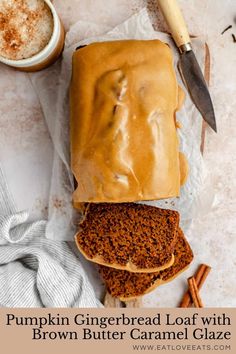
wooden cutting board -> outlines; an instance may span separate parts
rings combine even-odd
[[[103,303],[105,307],[110,308],[141,308],[142,306],[142,297],[140,297],[135,300],[124,302],[112,297],[108,292],[106,292]],[[205,56],[204,71],[204,75],[207,83],[209,86],[210,78],[210,52],[207,43],[205,43]],[[201,143],[200,147],[202,155],[204,152],[205,140],[207,125],[206,123],[203,119],[202,122]]]

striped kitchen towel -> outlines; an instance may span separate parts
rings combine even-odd
[[[60,242],[46,239],[45,234],[46,220],[29,223],[27,221],[29,215],[27,211],[17,212],[7,186],[2,170],[0,165],[0,306],[5,307],[101,307],[100,303],[96,298],[94,291],[90,283],[80,262],[70,247],[70,244],[66,242]]]

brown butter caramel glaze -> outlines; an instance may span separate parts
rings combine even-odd
[[[181,180],[180,171],[179,146],[175,113],[180,107],[183,100],[182,90],[178,86],[173,64],[173,57],[169,46],[157,40],[145,41],[135,40],[93,43],[76,51],[73,56],[73,70],[70,94],[71,118],[71,142],[72,170],[79,185],[73,195],[74,207],[78,206],[80,202],[131,202],[141,200],[150,200],[179,196]]]

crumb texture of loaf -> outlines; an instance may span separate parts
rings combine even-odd
[[[180,228],[178,231],[178,236],[174,252],[175,259],[173,265],[165,270],[154,273],[133,273],[123,270],[114,269],[104,266],[99,266],[99,271],[106,285],[108,291],[112,296],[124,301],[133,299],[148,293],[160,285],[170,281],[176,277],[187,268],[193,259],[193,253],[184,235]]]
[[[179,225],[179,214],[175,211],[162,209],[142,204],[128,203],[91,203],[89,206],[84,220],[81,225],[81,229],[75,237],[77,245],[86,258],[96,263],[119,269],[125,269],[134,272],[153,272],[164,269],[171,266],[174,262],[174,258],[173,254],[177,237],[177,232]]]
[[[175,115],[183,101],[183,94],[177,82],[173,61],[173,55],[169,46],[158,40],[124,40],[109,42],[93,43],[78,50],[73,54],[73,63],[70,98],[71,166],[78,185],[73,195],[73,203],[76,208],[81,202],[99,203],[104,202],[113,203],[160,199],[179,196],[181,183],[181,162],[179,158],[179,141],[177,133],[177,124]]]

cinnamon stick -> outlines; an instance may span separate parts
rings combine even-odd
[[[212,268],[205,264],[201,264],[198,269],[194,276],[198,289],[200,290],[206,279],[211,269]],[[184,295],[180,304],[179,307],[184,308],[190,307],[192,300],[190,295],[189,290],[187,290]]]
[[[188,277],[189,290],[193,303],[196,308],[202,308],[203,306],[203,305],[199,292],[196,282],[195,278],[194,277],[190,277],[189,279]]]

